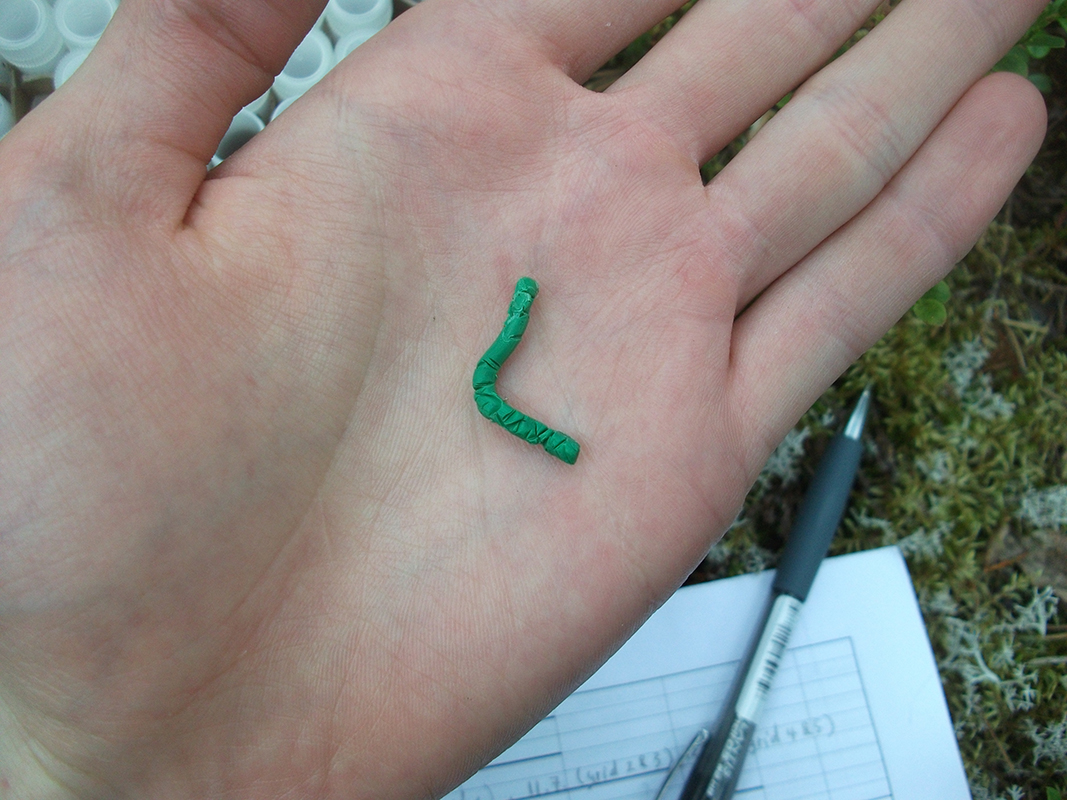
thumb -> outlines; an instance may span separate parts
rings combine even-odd
[[[180,222],[205,175],[206,166],[236,112],[266,91],[325,5],[325,0],[123,0],[107,30],[82,67],[53,97],[14,130],[10,148],[41,142],[41,130],[54,142],[54,131],[63,131],[54,159],[71,160],[62,174],[73,177],[96,203],[111,201],[121,218],[148,216],[165,223]]]

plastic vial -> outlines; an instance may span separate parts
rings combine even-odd
[[[340,62],[359,46],[368,40],[375,32],[367,29],[357,29],[345,35],[338,40],[334,47],[334,51],[336,62]]]
[[[116,9],[116,5],[113,0],[56,0],[54,8],[56,24],[63,39],[71,50],[89,49],[93,47],[104,31]]]
[[[61,58],[55,69],[53,77],[54,87],[57,89],[65,83],[83,63],[90,53],[90,49],[86,48],[69,51]]]
[[[56,25],[52,9],[44,0],[0,0],[0,55],[8,62],[18,68],[28,77],[51,76],[64,48],[63,39]]]
[[[320,30],[313,29],[297,47],[280,74],[276,77],[273,87],[278,98],[282,100],[301,95],[323,78],[334,65],[333,46],[326,34]]]
[[[329,0],[325,12],[327,22],[335,37],[342,38],[353,31],[360,29],[368,30],[373,33],[384,28],[392,18],[392,0]]]
[[[0,139],[14,126],[15,122],[14,116],[11,108],[7,100],[0,96]]]
[[[242,109],[233,119],[228,129],[224,135],[211,162],[211,166],[215,166],[234,153],[266,127],[260,117],[247,109]]]

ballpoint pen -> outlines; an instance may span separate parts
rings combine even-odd
[[[832,439],[806,493],[778,566],[769,602],[759,629],[760,633],[747,655],[714,734],[702,730],[677,765],[683,764],[695,745],[704,744],[680,796],[680,800],[727,800],[733,793],[761,711],[778,668],[798,614],[843,515],[859,463],[862,449],[861,440],[871,396],[869,386],[861,395],[843,430]],[[673,775],[668,775],[660,795],[664,795]]]

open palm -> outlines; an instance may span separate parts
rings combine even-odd
[[[822,390],[970,246],[1032,156],[1044,128],[1040,96],[1016,76],[980,77],[1023,31],[1042,1],[907,0],[860,45],[817,73],[879,0],[702,0],[638,66],[603,95],[579,86],[613,52],[679,5],[678,1],[431,0],[391,24],[206,180],[204,167],[234,110],[261,93],[320,9],[321,1],[127,0],[85,67],[0,145],[0,797],[421,798],[446,791],[548,710],[675,588],[731,519],[768,452]],[[479,416],[469,386],[474,363],[500,330],[516,279],[528,274],[542,285],[524,342],[505,368],[499,388],[515,406],[576,437],[584,449],[573,467],[521,442]],[[811,74],[789,104],[707,188],[697,166]]]

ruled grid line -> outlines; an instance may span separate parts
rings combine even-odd
[[[543,797],[591,800],[652,800],[669,768],[701,727],[713,725],[732,685],[739,661],[731,662],[575,693],[506,752],[449,795],[445,800],[532,800]],[[735,796],[749,800],[885,800],[892,797],[882,750],[870,711],[850,636],[787,649],[743,769]]]

